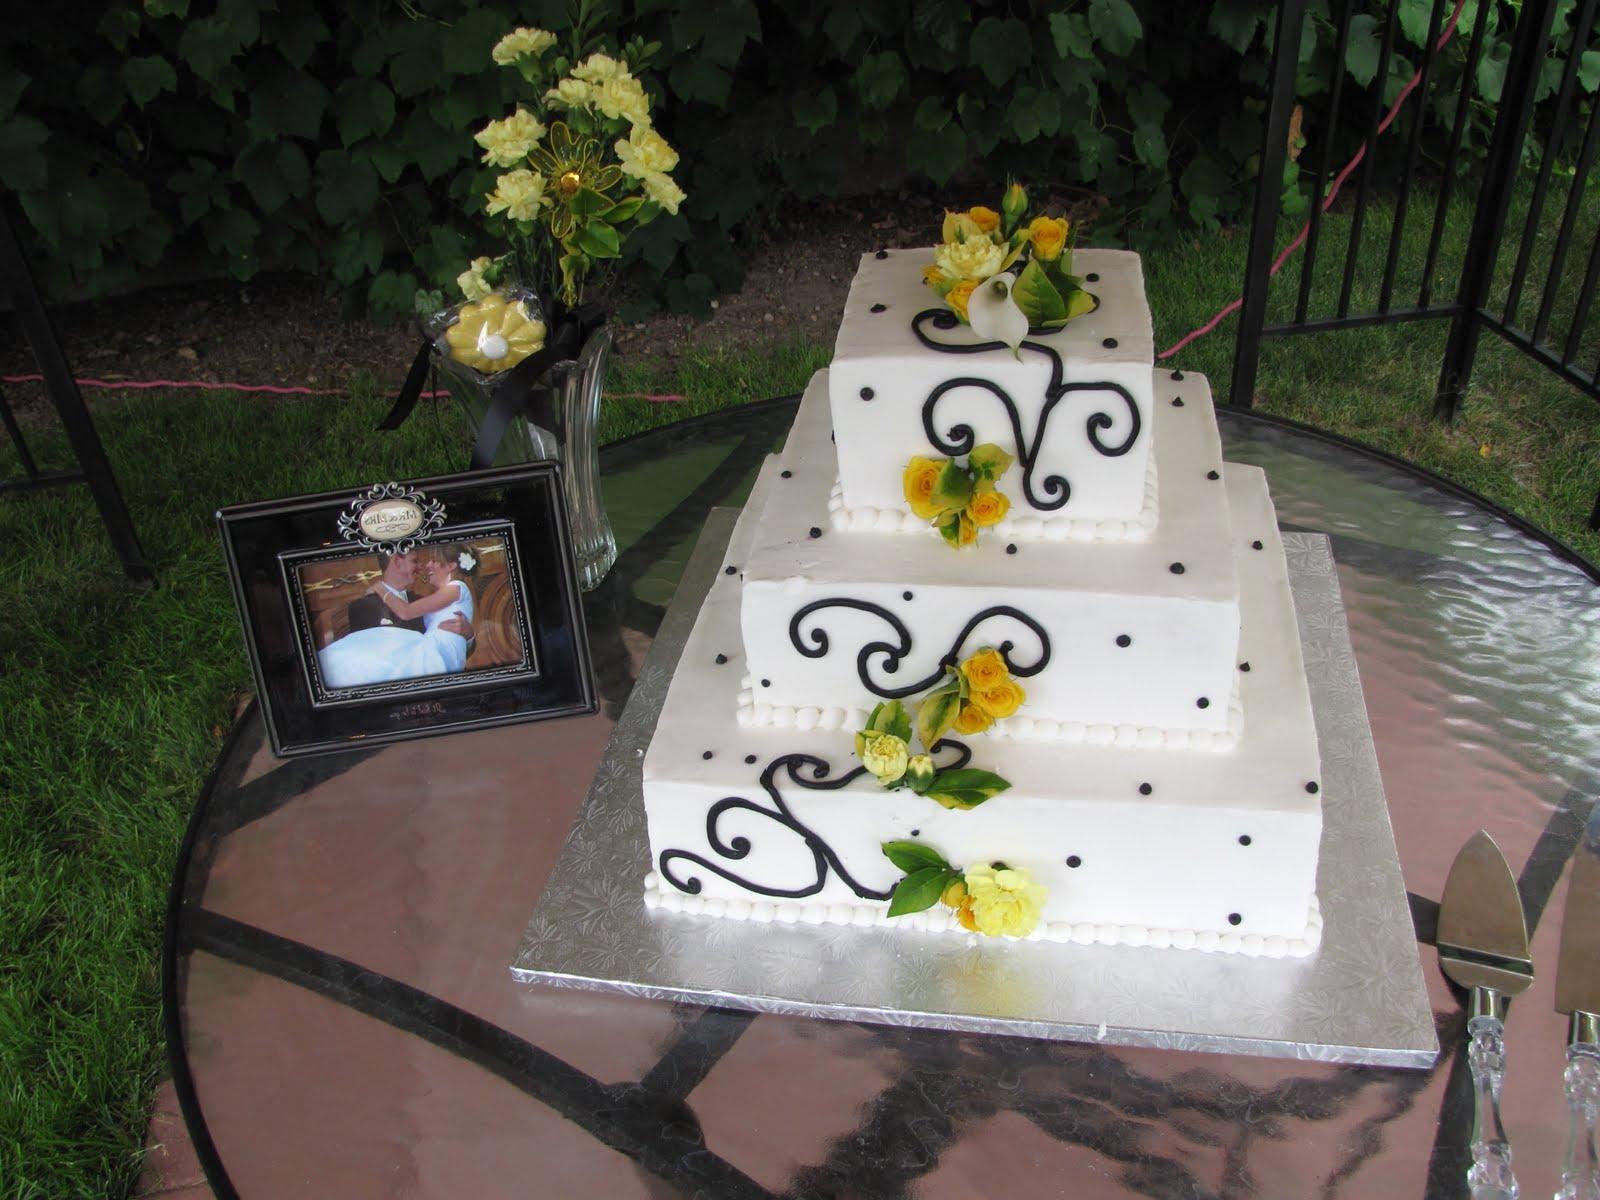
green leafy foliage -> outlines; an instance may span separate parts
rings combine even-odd
[[[97,21],[64,21],[49,7],[21,6],[0,30],[0,183],[16,194],[31,226],[32,250],[48,289],[92,293],[132,281],[177,242],[235,276],[284,267],[313,270],[350,296],[397,308],[403,280],[447,287],[470,256],[492,250],[470,210],[494,183],[470,135],[509,110],[515,78],[487,61],[493,42],[517,24],[540,25],[569,40],[574,10],[562,0],[355,0],[345,5],[274,4],[268,0],[147,0],[106,6]],[[585,235],[588,252],[630,274],[661,304],[699,311],[743,277],[735,239],[815,197],[859,192],[863,182],[971,181],[978,196],[1006,175],[1074,183],[1105,198],[1094,237],[1139,245],[1244,218],[1255,180],[1275,2],[1267,0],[1167,4],[1152,0],[1073,0],[975,8],[965,0],[880,0],[874,4],[801,6],[738,0],[712,6],[669,0],[630,6],[597,0],[585,6],[590,33],[660,44],[654,62],[657,124],[683,155],[684,210],[632,235],[614,259],[604,228],[625,219],[598,213]],[[1422,56],[1433,0],[1399,0],[1390,76],[1377,79],[1387,3],[1363,0],[1342,59],[1335,61],[1335,6],[1319,0],[1309,5],[1298,79],[1308,168],[1328,138],[1343,148],[1365,133],[1373,92],[1391,98]],[[1489,10],[1463,153],[1446,168],[1466,174],[1481,157],[1504,76],[1518,6],[1501,2]],[[1478,0],[1468,0],[1457,36],[1435,64],[1425,159],[1444,161],[1437,139],[1453,118]],[[1561,4],[1536,95],[1549,105],[1571,47],[1574,4]],[[1581,52],[1576,141],[1600,85],[1600,52]],[[1346,80],[1341,129],[1327,128],[1320,105],[1340,72]],[[1305,210],[1305,171],[1295,162],[1284,178],[1287,210]]]

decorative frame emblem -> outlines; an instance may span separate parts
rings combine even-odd
[[[428,499],[422,492],[391,481],[373,486],[350,502],[337,521],[338,532],[346,541],[353,541],[371,551],[394,555],[407,553],[443,525],[446,519],[446,509],[440,501]]]

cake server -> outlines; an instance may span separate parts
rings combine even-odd
[[[1569,1135],[1558,1200],[1600,1200],[1600,1156],[1597,1152],[1597,1139],[1600,1135],[1600,802],[1592,808],[1583,836],[1576,849],[1563,920],[1556,983],[1555,1009],[1569,1015],[1569,1040],[1564,1078],[1569,1117]]]
[[[1512,1156],[1501,1119],[1500,1103],[1505,1057],[1503,1016],[1506,998],[1527,989],[1533,977],[1524,913],[1514,877],[1499,848],[1487,833],[1481,830],[1464,844],[1450,869],[1441,902],[1436,940],[1442,971],[1455,983],[1470,990],[1468,1058],[1474,1087],[1474,1119],[1468,1180],[1473,1200],[1515,1200],[1518,1191],[1511,1164]]]

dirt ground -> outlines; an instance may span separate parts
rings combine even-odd
[[[156,288],[115,298],[56,307],[53,312],[74,371],[79,377],[111,381],[160,379],[338,388],[360,371],[397,386],[416,351],[417,334],[409,324],[342,319],[338,296],[313,277],[268,274],[244,284],[222,281]],[[983,202],[984,195],[899,193],[847,201],[822,201],[807,207],[807,220],[787,223],[778,234],[757,236],[741,249],[748,266],[742,289],[720,298],[707,318],[661,313],[619,330],[618,352],[671,361],[692,347],[753,345],[779,332],[828,338],[835,329],[859,255],[876,248],[928,246],[937,241],[943,207]],[[0,376],[36,372],[31,352],[13,328],[0,345]],[[8,384],[6,393],[20,413],[42,417],[43,393],[36,384]],[[1084,215],[1085,202],[1062,197],[1050,209]],[[85,394],[99,403],[117,393],[90,391]]]

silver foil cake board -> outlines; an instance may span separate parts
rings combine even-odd
[[[1318,888],[1324,927],[1321,948],[1308,958],[1275,960],[1199,951],[995,940],[877,927],[761,923],[647,910],[642,895],[650,854],[641,789],[641,766],[678,660],[731,535],[737,511],[719,508],[709,518],[510,969],[517,980],[776,1013],[1029,1037],[1417,1068],[1431,1067],[1439,1050],[1329,542],[1319,534],[1283,535],[1322,755],[1325,805]]]

